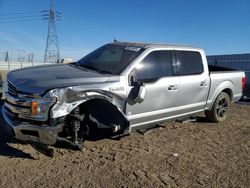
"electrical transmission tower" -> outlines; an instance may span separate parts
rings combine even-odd
[[[48,29],[46,45],[44,60],[44,63],[56,63],[60,62],[60,56],[58,40],[57,32],[56,27],[56,20],[57,22],[59,18],[60,20],[60,15],[61,13],[57,11],[54,11],[53,0],[51,0],[50,11],[49,9],[48,14],[43,15],[46,16],[48,20]]]

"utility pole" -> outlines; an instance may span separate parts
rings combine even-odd
[[[17,56],[17,61],[21,63],[20,65],[22,69],[23,65],[23,64],[25,60],[25,57],[26,51],[21,49],[14,49],[16,50],[18,55]]]
[[[5,62],[8,62],[9,60],[9,54],[7,50],[5,53],[5,59],[4,57]]]
[[[13,62],[13,49],[12,47],[11,54],[11,60],[9,61]]]
[[[50,11],[49,9],[48,15],[44,15],[47,16],[48,16],[48,30],[47,37],[46,46],[45,50],[44,63],[56,63],[60,62],[60,56],[58,39],[56,27],[56,21],[58,17],[59,12],[55,11],[54,12],[53,0],[51,0]]]
[[[31,54],[28,54],[28,62],[32,62],[33,64],[33,58],[34,54],[33,53],[29,53]]]

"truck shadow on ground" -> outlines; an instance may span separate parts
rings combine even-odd
[[[35,159],[32,155],[16,148],[12,146],[11,145],[11,144],[28,145],[29,145],[29,143],[20,141],[13,138],[8,132],[4,130],[2,119],[0,119],[0,154],[1,156],[5,156],[11,158],[18,158]],[[114,137],[115,136],[109,133],[111,132],[107,132],[103,131],[105,132],[99,132],[98,134],[90,136],[85,139],[87,141],[96,141],[104,139],[120,140],[123,137],[128,136],[127,134],[125,135],[117,135]],[[73,147],[72,145],[68,143],[63,141],[59,141],[58,143],[53,146],[53,147],[63,149],[79,150],[78,149]],[[32,144],[30,146],[36,149]]]
[[[128,133],[120,134],[113,134],[109,131],[101,130],[102,131],[98,130],[100,131],[96,131],[94,135],[92,134],[88,136],[85,137],[84,140],[87,141],[95,142],[96,141],[107,139],[115,141],[118,141],[124,137],[130,136],[129,135]],[[62,149],[64,149],[79,150],[76,148],[70,143],[66,141],[60,140],[58,140],[54,147]]]
[[[11,146],[10,144],[22,144],[21,142],[17,141],[10,136],[9,136],[7,132],[3,129],[2,124],[0,124],[0,155],[2,156],[6,156],[12,158],[23,158],[34,159],[31,155]]]
[[[10,144],[26,144],[16,140],[12,137],[4,130],[2,117],[0,114],[0,155],[12,158],[23,158],[34,159],[31,155],[11,146]],[[1,110],[3,102],[4,101],[0,100],[0,112],[1,114]]]
[[[18,158],[35,159],[31,154],[23,152],[23,151],[16,148],[10,145],[13,144],[28,145],[28,143],[17,140],[13,138],[5,131],[3,126],[2,125],[3,121],[0,121],[0,155],[5,156],[12,158]],[[96,141],[104,139],[110,139],[115,141],[119,141],[120,139],[124,137],[129,136],[129,134],[120,134],[114,135],[108,131],[104,131],[102,130],[97,134],[86,137],[85,141]],[[53,147],[57,148],[64,149],[79,150],[75,148],[70,144],[64,141],[60,141]],[[197,116],[196,119],[195,123],[206,123],[209,121],[204,117]],[[32,147],[35,149],[37,148]]]
[[[199,116],[197,116],[195,121],[193,122],[196,123],[211,123],[211,121],[205,117]]]

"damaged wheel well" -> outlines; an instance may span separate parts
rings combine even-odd
[[[124,131],[129,127],[129,123],[125,116],[123,114],[115,105],[104,99],[90,99],[79,106],[81,113],[84,113],[88,120],[95,124],[97,128],[104,129],[112,129],[116,126],[119,126],[120,128],[119,132]]]

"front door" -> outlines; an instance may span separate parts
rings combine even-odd
[[[175,115],[174,107],[176,107],[179,93],[179,79],[174,70],[172,64],[173,60],[172,57],[173,51],[169,50],[162,51],[155,51],[151,52],[138,64],[136,66],[131,73],[130,76],[136,77],[138,81],[143,83],[143,84],[146,89],[146,95],[144,100],[140,103],[127,103],[126,113],[131,124],[131,128],[134,127],[147,124],[152,124],[161,120],[167,119],[169,117]],[[132,86],[129,88],[132,89]]]

